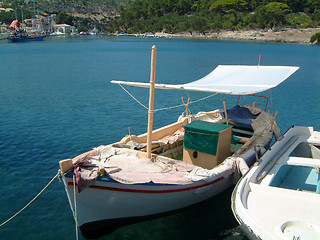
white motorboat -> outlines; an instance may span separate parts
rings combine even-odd
[[[121,81],[112,81],[112,83],[150,87],[150,96],[148,114],[148,132],[137,136],[130,134],[116,143],[100,146],[88,152],[74,158],[60,161],[61,174],[75,221],[83,236],[87,238],[95,238],[109,233],[121,226],[170,213],[191,206],[214,196],[234,185],[240,177],[239,168],[244,172],[265,152],[278,128],[272,116],[259,108],[254,104],[243,107],[237,106],[232,109],[223,109],[210,112],[200,112],[194,115],[190,114],[186,103],[186,116],[182,116],[174,123],[152,131],[154,91],[155,88],[192,90],[227,94],[244,95],[254,94],[275,87],[296,71],[299,67],[263,66],[219,66],[209,74],[200,80],[187,84],[179,85],[155,84],[155,56],[156,50],[154,45],[152,50],[150,84]]]
[[[320,132],[314,131],[312,127],[292,127],[264,154],[259,162],[253,166],[250,170],[238,183],[232,194],[232,206],[233,212],[241,227],[250,239],[288,239],[293,240],[314,239],[320,239],[320,177],[319,173],[320,161]]]

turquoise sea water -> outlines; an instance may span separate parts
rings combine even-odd
[[[81,38],[59,39],[49,38],[42,42],[15,44],[0,41],[0,175],[1,179],[0,196],[0,223],[4,221],[18,211],[38,193],[57,172],[59,160],[72,157],[100,145],[115,142],[128,133],[128,126],[135,135],[145,132],[147,127],[147,112],[118,86],[110,84],[110,80],[149,81],[151,47],[155,44],[157,48],[157,65],[156,80],[161,83],[184,83],[198,79],[207,74],[219,64],[257,64],[260,53],[262,56],[261,65],[276,65],[299,66],[300,70],[287,81],[267,93],[270,97],[269,105],[274,113],[278,111],[276,120],[283,134],[291,125],[314,126],[315,130],[320,130],[320,46],[251,42],[121,37],[105,37],[101,38],[83,37]],[[215,198],[189,210],[173,215],[121,228],[103,239],[246,239],[241,233],[230,209],[231,189]],[[57,179],[30,207],[0,229],[0,239],[75,239],[75,229],[72,214],[68,204],[63,185]],[[181,96],[195,100],[209,95],[204,93],[156,90],[155,108],[162,108],[181,104]],[[232,107],[237,101],[237,97],[218,95],[194,104],[189,107],[193,112],[222,108],[222,101],[226,100],[228,107]],[[156,112],[154,120],[154,127],[159,127],[176,120],[184,108]],[[148,103],[148,89],[125,87],[144,104]],[[252,98],[248,97],[241,100],[252,102]]]

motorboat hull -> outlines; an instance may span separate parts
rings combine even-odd
[[[235,216],[245,234],[251,239],[320,239],[320,223],[319,219],[320,211],[319,207],[320,199],[320,178],[319,174],[320,160],[320,132],[313,131],[313,128],[307,127],[291,127],[262,157],[260,163],[252,167],[248,173],[237,183],[232,195],[232,209]]]

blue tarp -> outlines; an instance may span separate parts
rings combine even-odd
[[[255,119],[260,114],[252,114],[252,113],[248,108],[239,106],[240,105],[236,105],[236,106],[230,109],[227,109],[227,114],[228,120],[236,124],[236,125],[245,129],[252,130],[252,128],[251,123],[252,123],[251,119]],[[225,119],[225,115],[223,112],[222,115]]]

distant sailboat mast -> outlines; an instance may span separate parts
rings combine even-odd
[[[33,4],[34,16],[34,22],[33,20],[32,24],[35,30],[36,24],[35,20],[36,22],[36,17],[35,6],[35,0],[33,0]]]
[[[23,11],[21,7],[21,24],[22,24],[24,19],[22,18],[24,18],[23,15]]]

